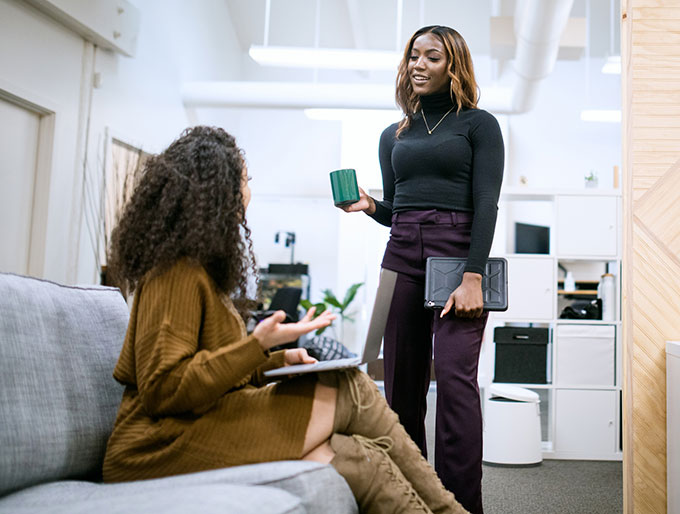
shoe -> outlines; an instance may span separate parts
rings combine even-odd
[[[333,434],[330,443],[336,454],[331,463],[347,482],[356,498],[361,514],[408,514],[417,513],[432,514],[432,512],[420,497],[389,456],[387,450],[390,444],[385,438],[372,440],[356,435],[352,436]]]
[[[389,406],[373,380],[366,374],[357,369],[341,370],[319,380],[329,385],[334,381],[338,390],[334,426],[334,433],[350,435],[359,435],[369,439],[389,438],[391,445],[388,454],[418,494],[434,514],[469,514],[450,491],[446,490],[433,468],[422,455],[420,450],[399,422],[398,416]]]

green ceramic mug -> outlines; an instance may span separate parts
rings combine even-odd
[[[356,173],[354,169],[341,169],[330,172],[330,178],[333,198],[335,206],[343,206],[355,203],[360,199],[359,191],[356,177]]]

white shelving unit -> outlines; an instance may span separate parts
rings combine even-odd
[[[505,188],[501,194],[498,229],[491,254],[506,257],[508,261],[509,310],[502,313],[492,313],[489,322],[489,331],[499,326],[537,326],[550,328],[551,340],[548,346],[548,384],[515,384],[538,392],[541,398],[541,408],[544,458],[565,459],[621,460],[621,352],[620,345],[621,195],[619,190],[588,189],[576,190],[534,190],[527,188]],[[561,267],[574,270],[575,282],[590,283],[595,290],[599,276],[606,270],[616,276],[616,315],[612,321],[563,319],[559,318],[565,294],[557,284],[561,279]],[[546,254],[514,254],[514,222],[528,223],[550,227],[550,252]],[[579,297],[596,299],[596,293],[591,291]]]

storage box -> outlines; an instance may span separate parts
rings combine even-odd
[[[550,335],[548,328],[498,327],[494,329],[495,353],[495,363],[494,382],[503,383],[545,384],[548,380],[547,368],[548,364],[548,346]]]
[[[559,325],[556,332],[555,343],[555,356],[556,362],[555,373],[556,384],[562,386],[600,386],[615,386],[615,325],[574,325]]]

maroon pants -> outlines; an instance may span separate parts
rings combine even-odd
[[[393,216],[391,232],[382,267],[399,272],[384,338],[385,391],[388,403],[396,411],[407,431],[427,457],[425,426],[426,397],[430,382],[430,367],[433,354],[437,393],[435,449],[435,468],[443,483],[471,513],[482,513],[481,485],[482,471],[482,421],[477,375],[479,355],[487,314],[475,319],[462,319],[450,313],[442,319],[424,306],[424,272],[426,258],[430,256],[468,256],[472,218],[472,213],[429,210],[398,213]]]

